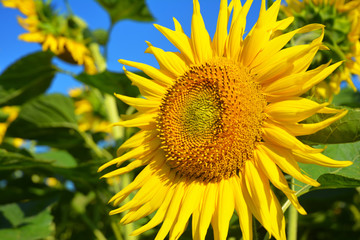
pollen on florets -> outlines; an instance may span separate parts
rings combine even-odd
[[[261,128],[264,117],[263,111],[266,105],[265,97],[261,92],[260,86],[244,68],[226,60],[219,60],[198,66],[192,66],[186,73],[179,77],[163,98],[160,108],[157,127],[161,141],[161,147],[165,153],[167,164],[179,174],[185,177],[205,182],[216,181],[233,176],[241,171],[244,161],[252,160],[255,143],[262,140]]]

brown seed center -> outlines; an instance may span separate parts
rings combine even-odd
[[[162,142],[161,147],[165,151],[167,164],[179,174],[191,179],[197,179],[205,182],[216,181],[233,176],[241,171],[244,161],[253,159],[253,151],[255,143],[261,141],[261,128],[264,117],[264,109],[266,105],[266,100],[260,89],[260,85],[254,81],[250,74],[245,69],[223,59],[213,62],[191,67],[185,74],[178,78],[173,86],[169,88],[162,101],[158,121],[158,130]]]

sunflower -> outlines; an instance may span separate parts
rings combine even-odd
[[[283,48],[294,35],[324,28],[318,24],[312,24],[285,34],[274,36],[276,31],[285,29],[292,23],[293,18],[276,21],[281,1],[276,1],[267,11],[263,0],[258,20],[244,40],[246,16],[253,1],[248,1],[242,6],[239,0],[234,0],[228,5],[226,0],[221,1],[215,37],[210,38],[201,15],[199,3],[195,0],[190,37],[185,34],[179,22],[175,18],[175,31],[155,24],[155,26],[180,52],[166,52],[148,43],[147,53],[153,54],[160,65],[160,69],[132,61],[119,60],[122,64],[141,69],[150,79],[132,73],[123,68],[126,74],[139,89],[144,98],[135,98],[117,95],[119,99],[136,108],[138,112],[124,118],[114,126],[137,127],[141,130],[122,144],[118,150],[119,156],[100,167],[99,171],[113,165],[120,167],[104,175],[104,178],[118,176],[144,166],[133,182],[116,194],[110,201],[118,205],[133,192],[137,191],[131,201],[109,213],[116,214],[129,210],[120,222],[125,224],[141,219],[156,211],[150,221],[131,234],[138,235],[162,223],[155,239],[163,239],[169,234],[169,239],[179,239],[192,216],[192,234],[194,239],[204,239],[211,223],[215,239],[226,239],[230,220],[235,210],[239,217],[239,222],[244,239],[252,239],[252,219],[253,215],[275,239],[285,239],[285,220],[279,203],[270,186],[270,182],[284,193],[301,214],[306,214],[284,177],[284,172],[307,184],[319,186],[318,182],[303,174],[297,162],[310,163],[331,167],[343,167],[351,165],[350,161],[335,161],[321,154],[322,149],[315,149],[297,140],[296,136],[311,134],[329,125],[345,115],[347,111],[328,108],[328,103],[320,104],[300,96],[332,73],[341,63],[325,64],[307,72],[307,69],[322,43],[323,33],[309,44]],[[300,122],[316,113],[332,114],[325,121],[310,124]],[[120,166],[128,160],[132,160],[127,166]]]
[[[334,94],[338,94],[340,90],[340,86],[341,82],[346,81],[356,92],[356,88],[352,80],[352,74],[360,75],[360,43],[359,39],[360,35],[360,0],[353,1],[341,0],[305,0],[301,1],[295,0],[286,0],[288,6],[283,6],[282,9],[286,16],[291,16],[295,17],[295,28],[311,23],[320,23],[326,26],[325,36],[323,42],[331,51],[320,52],[316,64],[320,63],[324,63],[332,59],[344,62],[326,81],[321,82],[315,89],[315,94],[323,98],[328,98],[331,100]]]
[[[97,71],[93,57],[87,45],[88,40],[84,39],[81,34],[78,34],[78,29],[71,29],[68,25],[76,25],[74,19],[82,23],[80,19],[73,17],[67,21],[61,16],[54,14],[49,2],[45,3],[41,1],[31,0],[2,0],[3,6],[11,8],[16,8],[27,17],[26,18],[18,17],[18,21],[21,26],[29,32],[22,34],[18,38],[27,42],[36,42],[42,44],[43,51],[50,50],[62,59],[67,62],[80,65],[84,65],[86,73],[95,74]]]

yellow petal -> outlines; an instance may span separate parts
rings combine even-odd
[[[19,39],[27,42],[37,42],[41,43],[45,41],[45,35],[42,34],[44,33],[38,32],[29,32],[31,33],[26,33],[19,35]]]
[[[175,223],[175,220],[178,214],[181,207],[181,203],[184,193],[185,193],[186,185],[184,180],[180,180],[180,182],[176,184],[175,191],[174,195],[172,199],[169,207],[166,212],[166,217],[165,215],[164,221],[162,225],[155,238],[155,240],[161,240],[165,239],[165,238],[173,224]]]
[[[214,50],[214,54],[216,54],[216,56],[221,57],[224,55],[226,39],[227,39],[227,34],[228,14],[227,9],[228,5],[227,4],[227,0],[221,0],[220,4],[220,8],[218,17],[216,31],[213,40],[212,45]]]
[[[238,215],[240,227],[241,227],[242,235],[244,240],[252,240],[253,238],[252,221],[252,214],[244,197],[241,190],[241,181],[238,176],[235,176],[230,179],[234,194],[235,198],[235,208]]]
[[[166,89],[158,84],[151,80],[141,76],[128,71],[127,71],[124,66],[123,69],[127,77],[132,81],[133,85],[134,85],[138,87],[141,94],[146,98],[162,98],[166,91]]]
[[[293,153],[296,161],[303,163],[310,164],[315,164],[326,167],[340,168],[349,166],[353,164],[353,162],[349,161],[337,161],[330,158],[320,153],[307,153],[300,151],[295,151],[294,149]]]
[[[118,122],[119,123],[114,123],[113,126],[134,127],[139,127],[139,128],[143,127],[152,126],[156,121],[156,119],[158,115],[157,113],[145,113],[137,116],[131,119]]]
[[[150,164],[142,170],[131,183],[124,188],[119,192],[112,197],[109,201],[109,203],[115,201],[120,202],[124,200],[125,198],[129,196],[129,194],[137,189],[141,188],[156,172],[157,171],[159,171],[159,169],[154,168],[154,166]]]
[[[265,84],[270,83],[278,79],[294,74],[303,72],[308,69],[316,53],[322,44],[322,40],[324,35],[324,30],[319,38],[313,40],[311,44],[305,45],[300,45],[287,48],[283,49],[262,63],[252,69],[252,73],[256,75],[259,81]]]
[[[125,166],[110,172],[110,173],[104,175],[102,178],[107,178],[121,175],[129,172],[135,169],[136,168],[143,166],[147,164],[151,161],[155,161],[164,162],[165,160],[162,152],[153,152],[145,156],[138,159],[134,160],[127,165]]]
[[[286,240],[285,227],[285,220],[282,209],[276,196],[272,190],[270,188],[270,200],[269,198],[270,204],[270,215],[274,217],[275,216],[274,220],[272,222],[273,231],[275,232],[274,236],[277,236],[278,234],[279,238],[277,239]]]
[[[158,69],[155,68],[146,64],[129,61],[120,59],[119,62],[122,64],[137,68],[138,69],[142,71],[156,82],[163,85],[167,86],[171,86],[173,84],[174,80],[174,79],[165,74]]]
[[[113,215],[118,214],[127,210],[134,208],[139,207],[149,201],[153,198],[156,192],[157,191],[154,191],[160,183],[157,178],[153,177],[150,177],[146,182],[140,189],[136,194],[134,198],[133,199],[122,206],[118,208],[111,211],[110,211],[109,215]],[[115,204],[119,204],[116,201]]]
[[[207,185],[206,183],[206,188],[200,210],[200,215],[198,219],[198,223],[196,224],[196,228],[193,228],[193,238],[195,239],[204,240],[209,226],[214,213],[215,212],[218,193],[218,184],[216,183],[208,183]]]
[[[191,42],[189,38],[184,33],[181,29],[181,31],[177,30],[173,31],[169,29],[156,24],[154,24],[155,28],[156,28],[182,53],[187,60],[189,64],[191,64],[195,62],[194,57],[191,46]]]
[[[228,40],[228,56],[229,54],[231,59],[238,59],[239,56],[241,56],[241,52],[243,43],[243,35],[245,30],[246,22],[246,17],[251,6],[253,1],[252,0],[246,1],[245,5],[242,8],[240,0],[236,0],[235,2],[234,0],[234,12],[229,35]]]
[[[177,53],[171,52],[166,52],[159,48],[154,47],[148,42],[147,41],[148,46],[149,46],[147,50],[144,52],[153,54],[157,60],[160,66],[160,69],[166,71],[174,76],[175,78],[184,74],[184,72],[188,69],[187,65],[184,61]]]
[[[46,37],[45,41],[43,43],[42,47],[43,51],[45,51],[49,49],[53,52],[53,53],[58,54],[58,47],[57,40],[53,35],[49,34]]]
[[[319,24],[310,24],[303,27],[287,33],[281,35],[273,39],[272,39],[265,44],[264,48],[255,58],[251,65],[252,67],[258,65],[271,57],[278,52],[292,39],[295,34],[300,33],[304,33],[323,28],[323,25]]]
[[[276,165],[265,152],[263,149],[263,144],[259,144],[258,143],[257,148],[255,151],[255,156],[256,162],[262,171],[273,184],[276,187],[282,191],[301,214],[305,215],[306,213],[302,206],[299,203],[294,191],[292,191],[289,187],[287,182],[283,174]]]
[[[125,103],[135,108],[140,112],[146,111],[149,110],[157,110],[161,102],[160,101],[143,99],[144,98],[135,98],[122,95],[118,94],[115,94],[115,96]]]
[[[206,29],[202,16],[200,12],[200,5],[198,1],[199,0],[193,0],[194,9],[193,12],[191,27],[191,43],[192,47],[195,57],[195,63],[201,64],[210,59],[213,57],[213,54],[211,46],[211,39]]]
[[[273,161],[285,172],[302,182],[317,187],[321,185],[316,181],[307,176],[302,174],[300,169],[292,154],[289,150],[265,143],[263,146],[262,151]]]
[[[265,8],[265,1],[263,0],[262,2],[258,20],[254,27],[244,41],[244,45],[241,60],[244,66],[249,66],[259,52],[262,51],[265,45],[268,41],[272,33],[272,28],[276,21],[281,2],[282,1],[277,1],[273,3],[271,7],[266,11]]]
[[[125,154],[106,163],[101,166],[98,170],[99,172],[110,166],[115,164],[119,165],[123,163],[125,161],[134,158],[138,158],[143,157],[153,152],[158,149],[160,145],[160,140],[158,139],[154,139],[156,140],[151,141],[146,144],[141,145],[131,150]],[[102,176],[105,177],[106,175]]]
[[[315,133],[320,130],[330,125],[334,122],[340,119],[346,115],[347,114],[347,110],[345,110],[323,121],[317,123],[309,124],[297,124],[299,123],[291,124],[283,124],[283,127],[287,129],[292,135],[297,136],[309,135]]]
[[[309,146],[304,144],[295,137],[279,126],[276,126],[275,123],[270,124],[272,123],[265,122],[263,126],[263,137],[266,143],[270,143],[289,149],[297,149],[302,151],[315,153],[320,152],[323,150],[321,149],[315,149]]]
[[[271,202],[272,198],[270,193],[271,191],[269,183],[267,179],[263,176],[257,170],[252,162],[253,161],[246,161],[244,170],[245,176],[244,175],[247,190],[256,209],[258,207],[258,214],[254,214],[271,235],[272,233],[275,238],[280,239],[279,229],[274,228],[274,217],[276,220],[278,216],[270,214]]]
[[[293,122],[293,123],[301,121],[313,115],[326,106],[330,104],[327,103],[319,104],[311,100],[305,98],[297,97],[293,97],[286,100],[269,104],[265,109],[265,113],[273,120],[279,122],[284,122],[286,123]]]
[[[153,228],[159,224],[164,220],[166,212],[168,211],[170,204],[172,204],[174,198],[176,193],[179,192],[175,188],[177,182],[176,180],[167,193],[165,199],[162,203],[160,207],[157,211],[155,215],[149,222],[138,229],[132,232],[131,235],[134,236],[138,235],[152,228]]]
[[[98,71],[95,65],[93,58],[92,58],[88,56],[84,56],[84,62],[85,72],[91,75],[93,75],[97,73]]]
[[[293,74],[283,78],[279,79],[268,85],[264,88],[264,92],[268,97],[269,101],[275,101],[278,99],[283,99],[294,96],[298,96],[304,93],[309,90],[309,89],[323,80],[334,71],[337,67],[341,65],[341,61],[327,67],[329,65],[327,64],[322,65],[317,68],[303,73]]]
[[[235,199],[232,186],[231,185],[229,179],[224,179],[219,183],[218,190],[218,200],[216,209],[212,221],[211,221],[214,232],[215,239],[226,239],[227,237],[229,227],[229,223],[234,211],[235,205]]]
[[[193,181],[195,182],[190,182],[189,185],[186,190],[181,204],[181,208],[179,212],[178,217],[173,228],[170,233],[170,238],[168,239],[178,239],[184,231],[187,223],[192,213],[194,212],[195,208],[199,208],[200,199],[204,197],[203,195],[205,188],[204,184],[200,183],[201,182]]]
[[[285,30],[294,20],[294,17],[288,17],[284,19],[276,22],[274,27],[273,32],[280,30],[281,31]],[[311,25],[310,23],[309,25]]]
[[[125,215],[121,220],[120,223],[123,224],[127,224],[136,221],[149,215],[161,207],[162,203],[164,202],[169,190],[170,190],[170,186],[166,184],[159,184],[155,189],[156,193],[155,193],[153,198],[152,198],[142,206],[140,208],[132,210]]]
[[[162,179],[164,176],[169,177],[171,169],[169,168],[164,168],[159,171],[153,176],[145,182],[145,183],[135,195],[132,199],[121,207],[110,212],[111,215],[123,212],[132,208],[135,208],[140,206],[151,200],[154,196],[156,192],[157,191],[154,191],[158,186],[162,184]],[[118,200],[116,200],[114,204],[118,204]]]
[[[117,152],[117,156],[119,156],[124,153],[126,149],[133,148],[140,146],[149,142],[155,137],[156,137],[158,133],[155,131],[153,131],[141,130],[134,135],[128,139],[118,148]]]

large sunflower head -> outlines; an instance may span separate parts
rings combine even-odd
[[[287,0],[287,6],[283,6],[282,9],[286,16],[293,16],[295,19],[293,26],[295,28],[301,27],[307,24],[314,23],[319,23],[325,25],[326,29],[323,42],[331,51],[323,51],[319,52],[314,63],[315,66],[325,63],[332,59],[336,61],[343,61],[343,63],[333,74],[314,89],[316,94],[320,97],[332,99],[333,95],[339,93],[340,89],[340,83],[346,81],[355,91],[356,89],[352,81],[352,74],[360,75],[360,64],[359,60],[360,52],[359,48],[360,44],[359,40],[360,28],[360,1],[334,0],[306,0],[302,1],[294,0]],[[299,37],[298,41],[302,41]]]
[[[52,8],[51,1],[29,0],[2,0],[3,5],[6,7],[19,9],[20,12],[25,15],[25,18],[21,17],[18,17],[18,21],[21,26],[29,32],[20,35],[19,39],[29,42],[36,42],[42,44],[42,48],[44,51],[49,50],[56,54],[58,57],[67,62],[75,64],[84,65],[86,73],[93,74],[97,72],[97,71],[91,51],[89,50],[89,46],[91,39],[85,34],[88,30],[85,22],[73,15],[69,16],[60,15]]]
[[[226,239],[229,223],[235,209],[238,215],[244,239],[252,239],[252,216],[258,219],[272,236],[278,239],[286,239],[284,219],[279,202],[270,187],[270,182],[284,193],[300,213],[306,214],[284,177],[284,172],[314,187],[320,184],[302,173],[297,162],[310,163],[333,167],[349,166],[351,162],[338,162],[321,154],[322,149],[315,149],[297,140],[296,136],[311,134],[329,125],[346,114],[346,111],[332,109],[300,96],[332,73],[342,63],[324,64],[312,70],[307,70],[319,48],[323,48],[322,41],[324,36],[323,25],[311,24],[282,35],[274,34],[288,27],[293,21],[292,17],[277,21],[281,1],[276,1],[267,11],[263,0],[258,21],[244,39],[246,16],[253,1],[248,1],[242,6],[239,0],[234,0],[228,5],[226,0],[221,1],[216,31],[213,39],[209,36],[202,18],[198,1],[194,0],[194,8],[190,37],[185,34],[179,22],[175,20],[175,30],[154,25],[168,40],[178,48],[179,52],[166,52],[148,43],[147,52],[153,54],[159,63],[160,69],[132,61],[120,60],[122,64],[137,68],[145,73],[149,79],[124,70],[126,74],[139,89],[143,97],[138,98],[116,95],[124,102],[135,107],[139,111],[114,125],[126,127],[137,127],[141,130],[125,142],[118,150],[119,157],[99,167],[100,171],[116,163],[119,168],[103,176],[106,178],[122,175],[139,167],[145,166],[133,182],[110,199],[117,206],[134,191],[138,190],[132,200],[110,213],[114,214],[130,210],[120,221],[125,224],[138,220],[156,211],[154,217],[146,224],[132,233],[136,236],[162,223],[156,239],[164,239],[169,233],[170,239],[178,239],[185,229],[191,215],[193,239],[204,239],[211,223],[215,239]],[[308,44],[284,48],[294,35],[307,33],[316,30],[322,31],[321,35]],[[331,115],[325,121],[312,124],[305,124],[300,122],[316,113],[323,113]],[[129,165],[122,166],[129,159]]]

